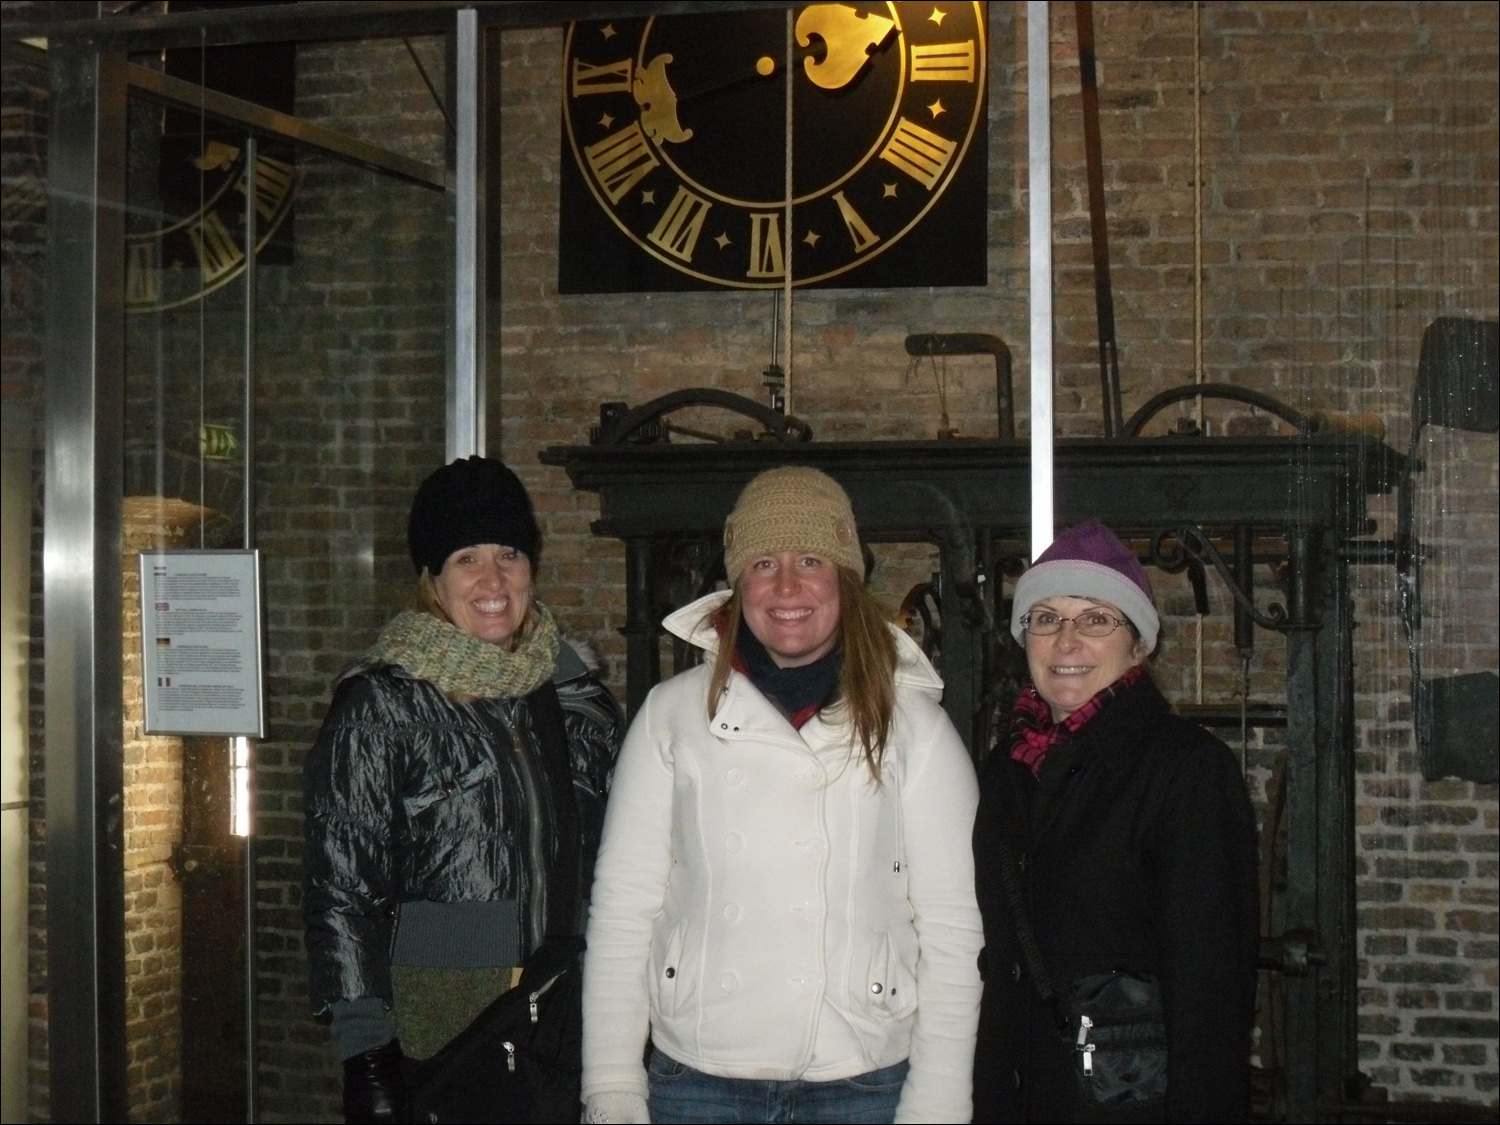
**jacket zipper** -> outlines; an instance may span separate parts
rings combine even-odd
[[[519,706],[519,700],[500,704],[500,715],[511,745],[512,757],[520,783],[529,827],[527,849],[531,867],[523,883],[528,891],[523,906],[529,930],[528,950],[533,951],[540,946],[545,936],[547,909],[545,822],[538,797],[539,792],[529,756],[517,731],[514,708]]]

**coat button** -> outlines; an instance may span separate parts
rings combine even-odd
[[[1013,1079],[1015,1087],[1019,1090],[1022,1086],[1022,1076],[1018,1069],[1013,1072]]]
[[[675,967],[667,967],[665,970],[665,976],[670,979],[675,978],[676,972]]]
[[[1023,974],[1023,970],[1020,963],[1016,963],[1013,967],[1013,979],[1018,982],[1021,981]]]
[[[880,995],[883,991],[883,985],[879,982],[875,982],[870,985],[870,990],[873,994]]]

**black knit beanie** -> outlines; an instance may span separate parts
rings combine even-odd
[[[535,569],[539,559],[540,533],[527,492],[519,478],[500,461],[475,455],[444,466],[429,475],[419,488],[413,501],[408,524],[408,548],[417,574],[425,567],[435,578],[450,555],[461,548],[490,543],[515,548],[526,555]]]

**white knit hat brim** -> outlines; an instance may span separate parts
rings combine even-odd
[[[1011,633],[1018,643],[1024,644],[1024,628],[1020,619],[1046,597],[1065,596],[1081,597],[1109,603],[1117,607],[1137,629],[1148,653],[1155,650],[1160,628],[1160,620],[1151,600],[1137,584],[1111,567],[1089,561],[1062,559],[1040,563],[1022,574],[1016,585],[1011,618]]]

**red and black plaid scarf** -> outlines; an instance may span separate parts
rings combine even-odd
[[[1028,684],[1015,701],[1011,715],[1011,758],[1028,766],[1034,775],[1039,777],[1044,760],[1052,748],[1073,735],[1093,718],[1116,694],[1137,682],[1144,673],[1144,664],[1138,664],[1131,667],[1113,683],[1099,692],[1058,724],[1053,721],[1049,705],[1041,698],[1034,685]]]

